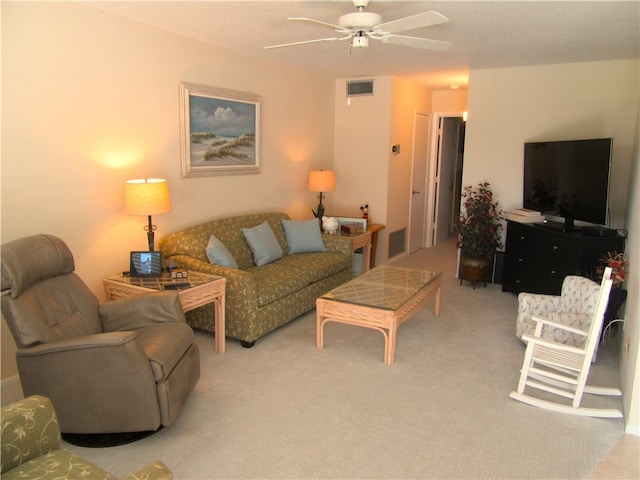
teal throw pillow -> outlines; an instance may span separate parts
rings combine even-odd
[[[295,221],[283,219],[282,222],[284,228],[288,246],[288,253],[291,254],[313,252],[325,252],[326,248],[322,239],[319,223],[317,219],[306,221]]]
[[[216,236],[212,234],[206,247],[206,254],[209,261],[212,264],[223,266],[236,269],[238,268],[236,261],[226,247]]]
[[[265,221],[256,227],[248,228],[242,228],[243,233],[254,256],[254,263],[258,266],[265,265],[283,257],[283,251],[267,221]]]

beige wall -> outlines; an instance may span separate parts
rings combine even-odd
[[[468,89],[459,89],[457,90],[439,90],[433,92],[433,99],[432,106],[433,112],[444,112],[448,113],[455,112],[463,112],[467,110],[467,99]]]
[[[368,203],[371,222],[385,224],[387,216],[387,199],[388,163],[387,148],[390,144],[390,126],[392,83],[392,76],[374,78],[374,95],[346,98],[346,80],[336,80],[335,85],[335,150],[336,191],[332,195],[334,199],[334,209],[326,211],[330,215],[361,217],[360,205]],[[381,264],[386,258],[383,254],[385,250],[387,232],[383,231],[379,236],[379,245],[377,253],[377,262]]]
[[[411,183],[411,164],[413,152],[413,139],[414,117],[416,111],[431,112],[431,92],[424,87],[397,77],[386,76],[374,78],[374,96],[352,97],[348,102],[345,96],[346,80],[336,80],[335,113],[335,161],[337,188],[333,195],[336,215],[360,216],[359,206],[368,203],[371,222],[384,224],[386,228],[379,235],[379,243],[376,258],[378,264],[387,261],[388,233],[408,226]],[[390,151],[393,144],[401,144],[400,154],[396,155]]]
[[[203,220],[246,211],[284,210],[294,218],[311,218],[310,210],[318,201],[305,189],[308,170],[333,167],[333,80],[206,45],[74,3],[2,2],[2,243],[34,233],[52,233],[66,240],[75,255],[77,272],[95,293],[102,299],[102,277],[128,269],[128,251],[145,248],[144,217],[130,217],[123,213],[123,182],[132,177],[167,177],[173,204],[173,212],[153,217],[158,227],[157,237]],[[261,174],[182,179],[180,174],[179,89],[180,80],[261,95],[262,170]],[[2,321],[2,378],[15,374],[13,339]]]
[[[526,141],[608,137],[614,137],[610,204],[612,227],[624,227],[629,188],[628,181],[632,158],[632,148],[636,122],[636,107],[638,103],[638,61],[612,61],[483,70],[471,71],[468,99],[468,113],[463,184],[468,185],[488,178],[495,186],[498,199],[506,210],[522,206],[523,145]]]
[[[620,340],[620,375],[625,394],[623,400],[627,428],[628,432],[640,436],[640,300],[637,294],[640,290],[640,229],[640,131],[636,128],[633,152],[634,161],[632,173],[629,178],[630,189],[629,204],[627,219],[627,228],[629,232],[629,237],[627,245],[627,255],[630,266],[634,266],[628,278],[626,287],[628,292],[636,292],[630,293],[626,305],[626,319]],[[638,105],[636,121],[640,123],[640,105]]]
[[[387,224],[387,233],[398,231],[403,228],[407,228],[406,235],[405,254],[408,254],[409,240],[410,207],[412,186],[412,168],[414,149],[415,116],[417,112],[425,113],[431,111],[432,95],[430,90],[397,77],[394,77],[393,81],[390,142],[386,150],[389,176],[387,193],[388,197]],[[400,154],[394,154],[391,150],[391,145],[400,145]],[[385,245],[385,253],[389,247]]]
[[[640,272],[638,247],[640,206],[638,200],[638,150],[637,146],[640,62],[636,60],[538,66],[471,71],[469,83],[467,129],[463,186],[486,180],[492,183],[497,199],[506,210],[522,206],[523,145],[526,141],[608,137],[614,137],[610,204],[613,227],[629,229],[628,252],[630,262],[629,287],[635,286],[636,293]],[[638,305],[638,295],[629,295],[626,305],[625,334],[618,339],[630,345],[630,356],[621,355],[622,387],[624,391],[625,421],[630,432],[640,434],[638,386],[638,351],[640,344]]]

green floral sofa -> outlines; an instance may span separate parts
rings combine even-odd
[[[352,278],[352,256],[351,241],[348,237],[330,236],[321,237],[327,251],[320,251],[290,254],[283,220],[291,220],[285,213],[269,212],[236,216],[213,220],[168,235],[159,240],[164,262],[174,260],[180,268],[226,277],[225,314],[226,336],[238,340],[246,347],[250,347],[261,337],[314,308],[316,298]],[[266,265],[256,266],[253,252],[243,233],[243,229],[255,227],[266,221],[271,228],[283,253],[283,257]],[[210,263],[206,251],[211,235],[215,235],[233,257],[238,269]],[[187,321],[192,327],[214,332],[213,309],[206,305],[187,313]]]
[[[62,448],[61,436],[58,421],[52,404],[48,398],[38,395],[34,395],[2,407],[0,420],[1,426],[1,476],[2,480],[25,479],[75,479],[114,480],[118,478],[103,469],[68,450]],[[169,480],[173,478],[171,471],[161,461],[155,461],[124,477],[127,480]]]

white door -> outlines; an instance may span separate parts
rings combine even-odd
[[[429,152],[428,146],[431,122],[431,115],[416,112],[414,126],[414,152],[412,162],[412,167],[410,211],[409,240],[409,254],[425,246],[426,219],[425,214],[426,210],[427,188],[427,167]]]

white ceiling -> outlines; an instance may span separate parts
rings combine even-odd
[[[198,40],[249,54],[316,71],[331,78],[360,78],[392,74],[406,77],[435,89],[447,88],[453,84],[466,88],[470,69],[638,58],[640,47],[640,4],[639,0],[621,1],[548,1],[540,0],[518,1],[395,1],[372,0],[366,10],[382,15],[384,22],[434,9],[449,18],[449,23],[402,33],[406,35],[451,41],[455,46],[443,53],[371,41],[368,48],[351,50],[348,41],[324,42],[265,51],[264,46],[335,36],[334,32],[308,23],[288,21],[286,17],[308,17],[336,25],[339,15],[355,11],[351,0],[307,1],[288,0],[282,1],[263,0],[259,1],[169,1],[87,2],[91,6]]]

